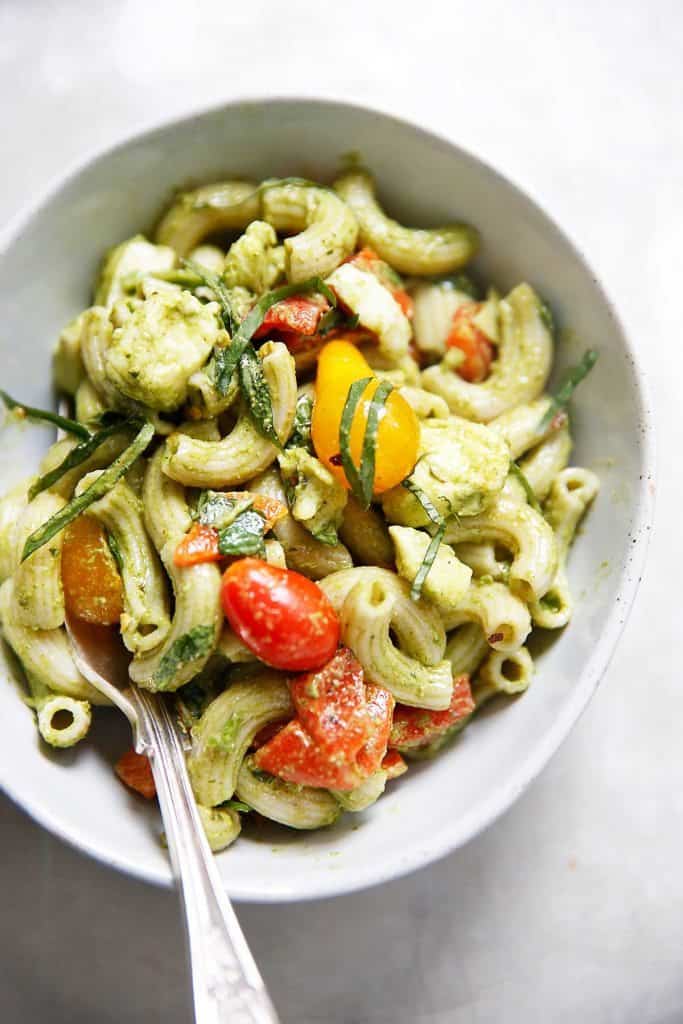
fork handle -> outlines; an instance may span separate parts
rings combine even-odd
[[[151,762],[173,869],[183,903],[192,977],[195,1024],[278,1024],[278,1018],[221,881],[197,811],[186,768],[185,757],[177,730],[163,698],[151,693],[132,688],[150,747]]]

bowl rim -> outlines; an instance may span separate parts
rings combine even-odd
[[[632,542],[626,562],[620,569],[616,594],[598,643],[583,670],[562,713],[510,775],[487,799],[435,838],[429,837],[387,864],[384,860],[362,863],[351,879],[340,873],[326,877],[299,894],[268,893],[245,885],[233,891],[229,883],[225,885],[232,898],[241,902],[266,903],[304,902],[359,891],[406,875],[439,860],[475,838],[505,812],[548,764],[588,705],[609,666],[632,609],[645,564],[654,520],[656,461],[655,425],[647,377],[617,309],[601,280],[569,232],[529,190],[466,147],[439,132],[427,129],[381,108],[336,98],[282,94],[238,96],[209,105],[200,105],[119,137],[112,143],[100,145],[69,163],[64,171],[55,173],[37,197],[24,203],[0,231],[0,258],[44,207],[88,169],[130,146],[202,117],[216,115],[235,107],[264,106],[320,106],[375,116],[414,133],[439,148],[458,153],[493,179],[494,183],[511,190],[522,203],[541,218],[589,276],[610,317],[632,368],[641,429],[639,487],[633,498]],[[164,872],[142,866],[131,858],[89,840],[87,831],[68,830],[48,805],[26,804],[7,781],[0,783],[1,790],[32,819],[79,852],[88,855],[108,867],[165,889],[174,884],[170,863]]]

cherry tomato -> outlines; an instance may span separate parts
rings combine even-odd
[[[124,784],[150,801],[156,797],[156,788],[149,760],[146,756],[137,753],[131,748],[118,761],[115,766],[115,772]]]
[[[224,573],[221,596],[224,612],[233,629],[245,645],[261,660],[272,667],[295,672],[318,668],[327,662],[335,652],[339,641],[339,621],[331,604],[320,588],[309,579],[293,571],[270,565],[263,560],[249,557],[234,562]]]
[[[456,368],[456,373],[469,382],[476,383],[485,380],[489,373],[494,356],[494,348],[488,337],[472,321],[481,308],[481,303],[469,302],[459,307],[454,314],[451,330],[446,340],[446,348],[457,348],[464,353],[465,358]]]
[[[61,565],[61,572],[66,610],[71,615],[84,621],[101,625],[118,625],[123,609],[123,593],[122,582],[103,527],[93,516],[81,515],[70,524],[64,532]]]
[[[329,342],[320,353],[312,418],[312,440],[318,457],[345,487],[349,487],[340,459],[339,431],[343,409],[352,383],[365,377],[373,377],[364,392],[353,420],[350,438],[350,452],[356,467],[360,464],[369,403],[379,383],[366,360],[356,347],[348,341],[342,339]],[[393,390],[380,413],[376,445],[375,470],[375,493],[379,494],[399,484],[413,469],[417,459],[419,440],[419,423],[413,410],[401,395]]]
[[[348,648],[341,647],[330,661],[320,669],[297,677],[288,683],[299,721],[316,743],[324,747],[334,748],[335,760],[353,761],[368,738],[372,723],[367,706],[362,667]]]
[[[461,675],[454,680],[453,694],[449,708],[443,711],[435,711],[399,705],[395,709],[389,742],[389,747],[401,750],[422,747],[447,731],[458,722],[467,717],[474,711],[475,705],[472,697],[468,675]]]

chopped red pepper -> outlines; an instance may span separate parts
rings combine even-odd
[[[265,337],[272,333],[286,332],[290,334],[311,335],[315,334],[322,314],[330,307],[327,301],[321,297],[292,296],[273,305],[266,313],[261,325],[254,333],[253,338],[257,339]]]
[[[217,562],[222,558],[218,546],[218,531],[213,527],[195,522],[183,539],[177,546],[174,553],[174,562],[176,566],[185,567],[200,563]]]
[[[118,777],[125,785],[149,800],[155,799],[156,794],[156,788],[149,759],[144,755],[136,753],[134,749],[130,749],[116,762],[115,771]]]
[[[397,705],[394,714],[393,723],[389,740],[389,748],[402,750],[422,747],[447,731],[458,722],[467,717],[474,711],[475,705],[472,697],[468,675],[461,675],[454,680],[453,695],[448,709],[441,711],[433,711],[401,705]]]

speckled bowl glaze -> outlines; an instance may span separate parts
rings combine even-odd
[[[362,816],[347,814],[337,826],[311,835],[274,827],[250,830],[218,859],[227,890],[234,899],[283,902],[330,896],[376,884],[424,866],[466,842],[508,808],[545,765],[589,701],[614,651],[638,586],[652,517],[653,435],[641,373],[615,312],[590,267],[554,221],[508,179],[454,144],[388,115],[346,104],[292,99],[234,102],[149,131],[81,164],[5,230],[0,240],[0,377],[3,387],[35,405],[50,404],[50,353],[59,328],[90,301],[90,286],[99,261],[107,248],[153,223],[177,186],[238,175],[253,177],[299,174],[330,179],[342,153],[356,149],[376,174],[384,206],[402,221],[423,225],[461,218],[478,225],[484,241],[476,269],[503,289],[528,279],[553,307],[561,328],[555,374],[589,346],[600,350],[600,363],[578,391],[574,405],[575,461],[599,472],[604,485],[572,552],[569,573],[578,604],[573,622],[538,655],[536,681],[523,697],[482,714],[436,761],[417,765]],[[50,753],[39,744],[30,712],[18,698],[9,663],[0,653],[0,713],[4,724],[0,758],[0,780],[8,794],[49,830],[112,867],[164,886],[172,881],[156,810],[128,794],[113,776],[112,761],[128,742],[127,724],[112,711],[99,712],[91,741],[69,752]],[[0,492],[34,468],[50,437],[44,429],[11,427],[5,431],[0,452]]]

